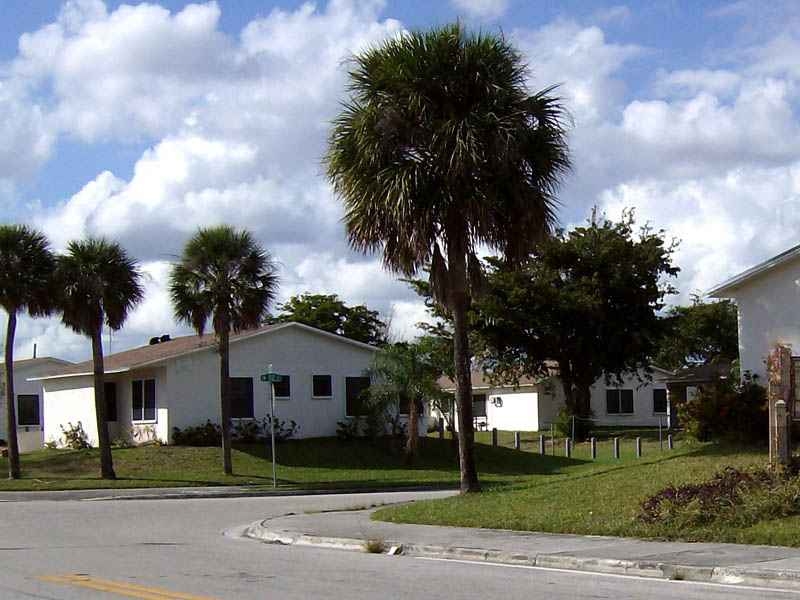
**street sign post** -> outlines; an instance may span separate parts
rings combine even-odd
[[[284,375],[273,372],[273,365],[269,363],[267,373],[260,375],[260,381],[269,383],[268,389],[269,389],[268,409],[270,410],[271,446],[272,470],[273,488],[277,488],[276,464],[275,429],[277,421],[275,413],[275,401],[274,384],[284,381]]]

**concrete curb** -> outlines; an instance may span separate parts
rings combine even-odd
[[[181,488],[179,492],[174,488],[157,488],[105,489],[101,488],[90,490],[8,491],[0,492],[0,502],[51,501],[68,501],[155,500],[252,498],[355,494],[369,494],[455,490],[454,486],[414,486],[406,487],[309,489],[298,488],[273,490],[269,489],[251,490],[239,488],[228,489],[224,486]]]
[[[423,544],[386,540],[382,540],[385,553],[417,557],[462,560],[578,571],[643,577],[667,580],[681,580],[699,582],[763,587],[787,590],[800,590],[800,571],[688,565],[642,560],[595,558],[562,554],[529,554],[490,549]],[[365,552],[366,539],[318,536],[287,530],[270,530],[269,519],[252,523],[243,530],[243,537],[273,544],[291,545],[361,552]]]

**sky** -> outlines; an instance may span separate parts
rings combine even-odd
[[[673,303],[685,302],[733,274],[800,242],[800,6],[795,2],[659,0],[626,3],[570,0],[330,0],[313,3],[225,0],[189,4],[176,0],[137,4],[97,0],[0,0],[0,209],[3,222],[29,223],[45,232],[58,252],[71,240],[90,235],[117,239],[141,264],[148,295],[122,330],[108,337],[111,352],[146,343],[152,335],[189,333],[174,322],[165,285],[171,263],[197,228],[223,222],[250,229],[281,266],[280,300],[301,292],[336,293],[350,303],[364,303],[384,314],[397,338],[412,338],[426,311],[410,289],[381,267],[379,256],[357,254],[347,247],[340,203],[324,177],[321,161],[330,124],[346,94],[346,59],[362,49],[401,32],[460,20],[471,29],[502,33],[518,47],[528,63],[531,92],[556,84],[572,118],[568,137],[575,167],[560,190],[559,223],[566,228],[585,221],[594,206],[613,219],[632,207],[640,224],[648,224],[680,242],[674,258],[681,270]],[[64,328],[57,319],[21,319],[15,355],[28,358],[36,342],[39,354],[83,361],[91,355],[88,341]]]

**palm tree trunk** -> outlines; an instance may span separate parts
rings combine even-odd
[[[16,311],[8,313],[7,331],[5,345],[5,358],[6,410],[9,479],[19,479],[21,474],[17,433],[17,423],[15,401],[15,395],[13,375],[13,349],[17,320]]]
[[[467,309],[468,303],[466,261],[464,249],[457,244],[453,244],[448,247],[448,263],[450,282],[450,306],[453,317],[454,365],[458,427],[460,482],[461,494],[480,491],[474,452],[474,436],[472,406],[470,353],[468,335]]]
[[[417,455],[419,439],[417,404],[416,398],[409,397],[408,437],[406,447],[406,461],[408,464],[412,464]]]
[[[229,332],[226,324],[223,329],[219,334],[220,374],[221,424],[222,438],[223,464],[224,473],[227,475],[233,475],[231,448],[230,413],[230,395],[229,352]]]
[[[93,369],[93,378],[98,441],[100,451],[101,471],[101,477],[105,479],[117,479],[114,470],[106,412],[104,378],[104,363],[101,328],[92,333]]]

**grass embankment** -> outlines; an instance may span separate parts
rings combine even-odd
[[[22,480],[0,479],[0,491],[192,486],[247,485],[272,487],[271,461],[263,445],[236,446],[233,455],[234,476],[222,475],[221,449],[210,447],[151,446],[113,450],[114,464],[118,479],[110,481],[99,478],[99,456],[97,450],[44,450],[22,455]],[[406,465],[401,454],[386,447],[363,441],[340,442],[335,437],[289,441],[278,445],[278,482],[281,487],[330,488],[394,487],[421,485],[458,485],[458,467],[454,447],[449,440],[423,439],[419,460],[411,467]],[[570,461],[557,457],[541,457],[504,447],[481,446],[478,455],[480,473],[491,486],[508,485],[539,473],[555,472]],[[7,471],[7,460],[0,457],[0,472]]]
[[[705,481],[728,465],[740,468],[763,467],[767,459],[766,448],[746,450],[723,445],[680,442],[675,450],[660,452],[657,439],[643,441],[644,455],[641,459],[634,458],[632,440],[623,440],[623,458],[617,462],[611,458],[610,441],[599,442],[599,460],[588,462],[588,444],[577,445],[571,462],[548,474],[533,474],[499,489],[484,482],[484,493],[416,503],[382,509],[375,514],[376,519],[395,522],[583,534],[800,546],[800,516],[763,521],[747,527],[738,528],[725,523],[693,529],[680,529],[663,524],[647,525],[637,520],[642,500],[668,486]],[[538,435],[527,440],[538,448]],[[501,441],[508,442],[508,436],[501,436]]]

